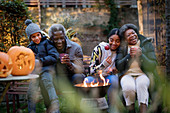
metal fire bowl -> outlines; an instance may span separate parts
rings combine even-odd
[[[103,83],[99,83],[99,86],[94,87],[90,87],[89,88],[90,83],[87,83],[87,85],[88,87],[82,87],[83,85],[83,83],[74,85],[76,88],[78,92],[82,93],[84,97],[93,98],[98,98],[105,97],[105,96],[110,85],[109,83],[107,86],[103,86]]]

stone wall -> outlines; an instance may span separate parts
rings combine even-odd
[[[104,28],[100,26],[102,25],[106,26],[108,21],[109,21],[110,16],[110,12],[106,9],[90,8],[76,8],[70,7],[66,8],[56,7],[58,8],[53,7],[49,7],[47,8],[41,7],[41,29],[48,32],[49,27],[54,23],[62,23],[67,28],[71,27],[79,33],[78,37],[82,42],[83,53],[86,55],[91,55],[91,53],[93,49],[96,45],[102,41],[107,41],[107,35],[106,37],[103,33]],[[137,8],[136,8],[123,7],[119,8],[119,15],[120,21],[119,26],[121,26],[126,23],[132,23],[138,26],[138,19],[137,12]],[[34,11],[33,9],[30,10],[33,15],[33,19],[39,20],[37,16],[38,14],[38,10],[36,7]],[[65,23],[62,21],[65,20]]]

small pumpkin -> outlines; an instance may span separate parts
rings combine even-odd
[[[23,46],[14,46],[10,48],[8,52],[8,54],[11,58],[13,63],[13,69],[11,74],[15,76],[26,75],[30,74],[34,69],[35,63],[35,58],[34,54],[32,50]]]
[[[11,73],[12,69],[12,61],[8,54],[4,53],[5,52],[0,52],[0,78],[4,78],[8,77]]]

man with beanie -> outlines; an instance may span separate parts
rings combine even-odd
[[[88,79],[88,82],[91,82],[95,80],[96,79],[92,78],[94,74],[99,75],[98,71],[102,70],[102,77],[103,75],[106,81],[108,81],[109,79],[110,86],[107,93],[109,108],[108,112],[111,113],[117,113],[118,111],[117,107],[116,106],[116,96],[118,93],[118,78],[116,75],[118,72],[115,66],[115,60],[117,53],[116,54],[118,47],[119,49],[120,43],[120,38],[118,35],[119,28],[115,28],[111,30],[107,37],[108,39],[108,43],[104,42],[102,42],[96,46],[92,52],[90,66],[90,72],[92,76],[85,77]],[[101,81],[99,77],[97,79]]]
[[[38,88],[40,87],[41,93],[43,97],[45,105],[47,109],[47,113],[60,113],[59,110],[59,106],[58,97],[55,91],[54,84],[53,86],[53,81],[54,65],[56,64],[59,57],[59,55],[56,49],[52,44],[46,37],[42,35],[41,30],[38,25],[32,22],[32,20],[28,19],[25,22],[26,26],[27,24],[26,30],[25,30],[28,37],[31,42],[30,43],[28,46],[34,53],[35,55],[35,68],[33,72],[34,73],[38,74],[41,76],[37,79],[33,80],[30,81],[28,92],[27,91],[28,97],[28,112],[31,113],[35,113],[36,111],[36,106]]]

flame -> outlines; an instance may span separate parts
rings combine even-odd
[[[109,83],[109,79],[107,79],[106,85],[110,84]]]
[[[101,81],[102,79],[104,83],[103,84],[104,87],[106,84],[105,78],[102,76],[102,70],[99,70],[99,75],[101,79]]]
[[[95,83],[94,80],[89,84],[87,84],[88,80],[86,77],[83,82],[82,88],[83,87],[95,87],[99,86],[99,82]],[[109,79],[105,80],[105,79],[102,75],[102,70],[99,70],[99,76],[103,82],[103,85],[101,86],[107,86],[109,83]]]
[[[83,82],[84,87],[87,87],[87,83],[88,79],[86,77],[85,80]]]
[[[92,81],[90,85],[91,87],[95,87],[99,86],[99,82],[95,83],[93,82]]]

